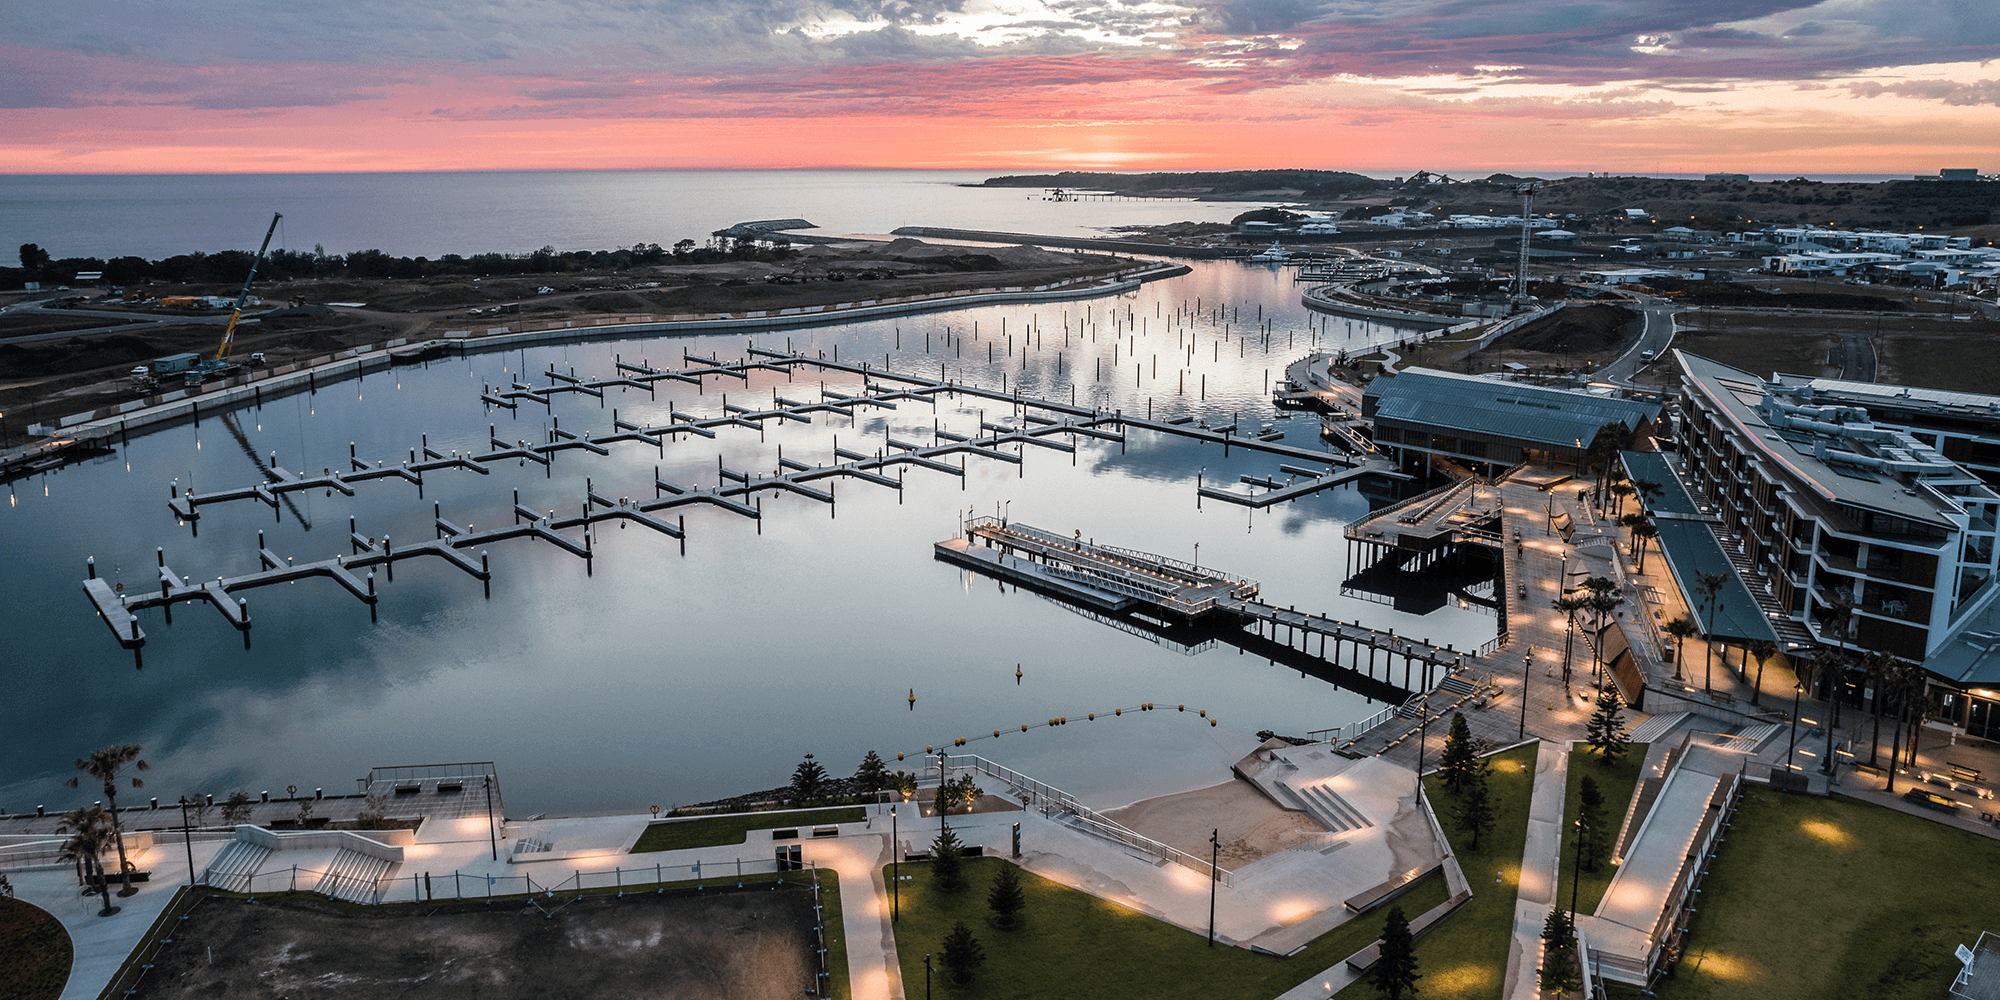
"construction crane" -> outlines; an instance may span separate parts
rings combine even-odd
[[[1530,255],[1529,251],[1532,228],[1532,217],[1531,212],[1534,193],[1538,186],[1536,182],[1525,182],[1515,185],[1515,191],[1520,195],[1522,202],[1521,216],[1522,222],[1517,269],[1517,285],[1516,298],[1523,300],[1528,298],[1528,276],[1527,269]]]
[[[233,346],[233,334],[250,293],[252,283],[274,233],[283,215],[275,212],[234,306],[214,360],[218,365],[228,363]]]

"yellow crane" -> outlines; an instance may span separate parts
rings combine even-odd
[[[213,360],[218,365],[228,363],[233,346],[233,334],[249,295],[252,283],[277,226],[283,215],[275,212],[234,306],[217,352]]]

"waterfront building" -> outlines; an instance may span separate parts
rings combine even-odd
[[[1929,679],[1956,725],[1967,724],[1973,687],[2000,686],[2000,653],[1969,666],[1963,649],[1976,623],[1993,611],[2000,498],[1987,482],[2000,462],[2000,441],[2000,399],[1910,390],[1793,377],[1763,378],[1676,350],[1683,376],[1677,444],[1682,456],[1675,472],[1736,550],[1735,560],[1769,615],[1802,628],[1814,643],[1857,651],[1884,651],[1911,662],[1934,664]],[[1988,466],[1982,471],[1952,458],[1943,448]],[[1956,648],[1952,663],[1932,658]]]
[[[1446,458],[1488,473],[1522,463],[1545,466],[1574,465],[1605,425],[1622,425],[1641,450],[1651,450],[1650,435],[1663,407],[1659,401],[1526,384],[1424,368],[1414,368],[1376,378],[1363,393],[1363,417],[1373,421],[1378,449],[1402,466],[1431,470],[1435,459]]]

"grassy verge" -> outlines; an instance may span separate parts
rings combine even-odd
[[[831,1000],[851,1000],[852,993],[844,934],[844,926],[838,873],[830,868],[821,868],[816,873],[821,888],[822,922],[825,928],[824,943],[827,950],[826,963],[831,976],[830,991]]]
[[[903,872],[917,876],[901,885],[901,917],[895,932],[904,993],[912,998],[924,995],[925,953],[940,954],[942,941],[957,921],[964,920],[979,940],[987,958],[971,985],[957,987],[941,971],[933,975],[931,996],[996,1000],[1063,997],[1067,1000],[1122,1000],[1133,997],[1163,1000],[1268,1000],[1359,951],[1379,937],[1384,914],[1372,913],[1337,927],[1291,957],[1271,956],[1221,944],[1209,949],[1203,936],[1024,871],[1023,888],[1027,901],[1020,928],[1006,932],[992,925],[985,894],[1004,860],[993,857],[967,860],[968,889],[953,896],[933,890],[925,865],[902,865]],[[1407,912],[1421,912],[1446,900],[1442,879],[1434,874],[1398,898]]]
[[[1582,778],[1587,775],[1594,778],[1604,796],[1604,818],[1610,829],[1606,835],[1608,844],[1615,849],[1615,839],[1638,783],[1648,744],[1635,743],[1613,768],[1604,767],[1596,753],[1587,748],[1573,750],[1569,756],[1564,804],[1563,839],[1559,865],[1559,879],[1556,900],[1566,906],[1571,897],[1572,875],[1576,865],[1574,838],[1569,834],[1580,814],[1580,787]],[[1606,860],[1596,872],[1582,871],[1575,904],[1580,913],[1594,913],[1617,869]]]
[[[1703,901],[1677,971],[1658,985],[1657,996],[1668,999],[1757,997],[1763,1000],[1797,1000],[1862,996],[1892,1000],[1943,997],[1961,967],[1952,954],[1956,944],[1972,945],[1983,931],[2000,929],[2000,841],[1854,799],[1782,795],[1752,786],[1704,885]]]
[[[0,996],[25,1000],[54,1000],[61,994],[69,976],[74,948],[67,933],[55,917],[34,905],[15,899],[0,900]]]
[[[1494,767],[1489,780],[1497,815],[1495,828],[1481,839],[1480,851],[1469,850],[1470,836],[1457,829],[1452,817],[1454,801],[1437,775],[1425,779],[1426,791],[1470,884],[1474,896],[1460,910],[1419,941],[1417,947],[1422,995],[1427,1000],[1467,1000],[1502,997],[1512,933],[1537,748],[1533,744],[1490,757]],[[1364,980],[1341,992],[1343,998],[1372,998],[1378,994]]]
[[[627,853],[633,854],[712,846],[723,846],[743,843],[751,830],[861,822],[866,816],[864,807],[852,806],[799,812],[731,814],[667,823],[650,824]]]

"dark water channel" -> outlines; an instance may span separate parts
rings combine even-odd
[[[1318,447],[1314,417],[1285,418],[1268,405],[1267,382],[1315,345],[1347,349],[1404,335],[1387,328],[1307,316],[1288,271],[1207,263],[1117,299],[968,310],[746,337],[652,338],[480,354],[392,370],[135,437],[112,457],[11,484],[0,510],[0,582],[6,594],[0,808],[66,807],[94,796],[58,787],[73,757],[110,741],[143,742],[154,765],[145,794],[322,787],[343,792],[372,765],[496,760],[514,813],[643,809],[780,784],[807,751],[843,774],[871,747],[889,756],[1001,729],[1015,733],[968,747],[1103,801],[1128,800],[1177,783],[1175,768],[1248,743],[1259,728],[1295,733],[1354,722],[1381,707],[1361,695],[1227,644],[1138,634],[933,560],[931,544],[953,535],[964,512],[989,513],[1129,547],[1191,559],[1259,579],[1266,600],[1467,647],[1493,635],[1495,619],[1458,595],[1343,596],[1350,565],[1341,528],[1371,501],[1352,487],[1262,512],[1196,499],[1195,482],[1278,474],[1279,460],[1139,431],[1122,444],[1081,441],[1076,456],[1030,448],[1021,466],[972,458],[965,479],[912,469],[902,492],[844,480],[837,505],[765,493],[762,524],[710,507],[688,511],[686,547],[644,528],[600,528],[593,565],[542,542],[496,544],[490,599],[477,581],[435,559],[398,564],[372,624],[368,608],[325,579],[250,591],[251,647],[208,605],[144,612],[144,670],[116,644],[81,592],[85,556],[127,588],[154,588],[156,546],[181,575],[198,580],[257,570],[256,540],[303,561],[345,552],[349,516],[364,535],[430,539],[433,501],[455,523],[487,528],[509,520],[513,490],[532,509],[580,510],[586,476],[601,495],[651,498],[655,465],[668,482],[712,486],[718,467],[772,471],[778,457],[830,463],[833,445],[871,452],[887,435],[928,442],[933,421],[965,434],[1006,408],[963,397],[753,431],[737,427],[667,445],[614,444],[608,457],[565,451],[547,472],[534,464],[429,473],[423,490],[390,479],[357,485],[355,497],[298,492],[276,511],[254,500],[204,508],[195,534],[166,508],[170,482],[206,491],[260,481],[259,460],[316,472],[359,456],[398,463],[424,436],[439,451],[485,451],[489,423],[502,439],[540,441],[555,417],[565,430],[611,434],[612,418],[665,423],[670,409],[719,416],[724,402],[814,397],[818,376],[759,374],[750,380],[559,398],[550,406],[488,411],[479,388],[553,365],[607,379],[618,356],[678,367],[683,350],[737,359],[749,341],[874,361],[997,387],[1112,408],[1284,429],[1287,443]],[[1019,733],[1019,725],[1144,703],[1189,707]],[[858,379],[829,372],[827,388],[858,393]]]

